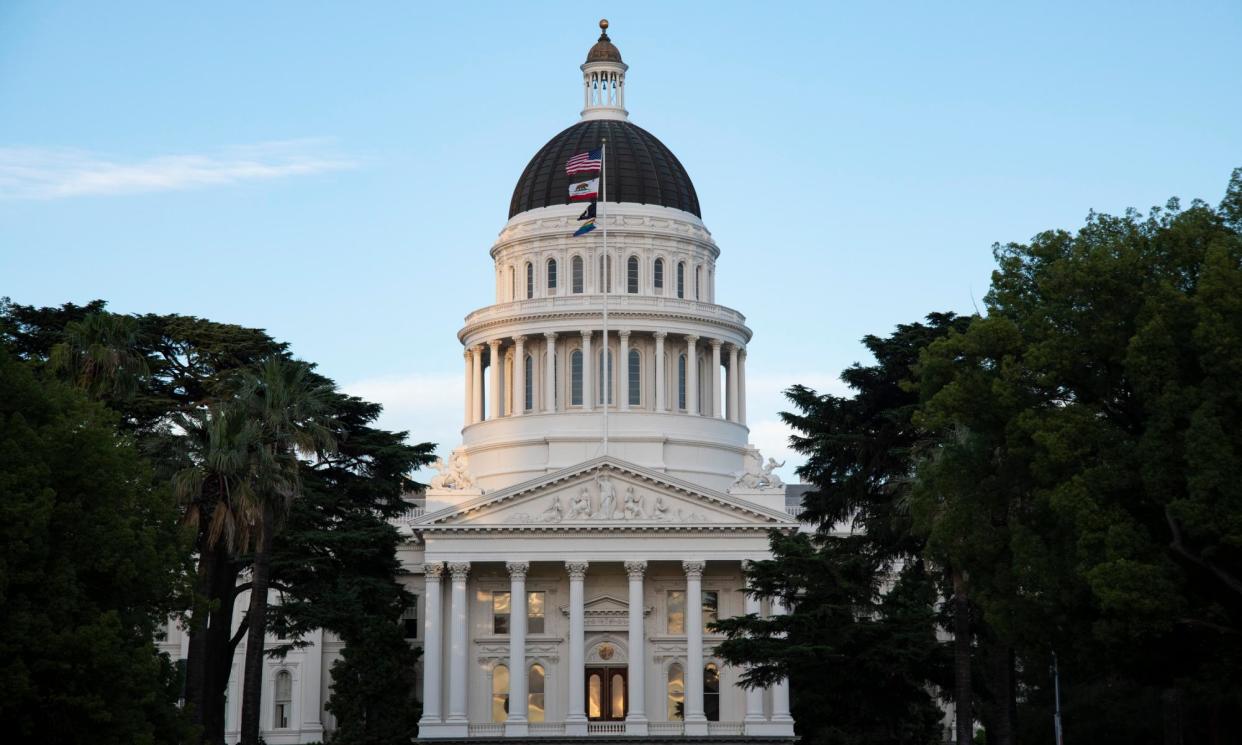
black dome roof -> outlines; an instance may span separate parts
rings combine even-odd
[[[683,166],[668,148],[649,132],[627,121],[617,120],[590,120],[579,122],[562,131],[541,148],[525,168],[512,194],[509,217],[528,210],[554,205],[569,203],[568,194],[569,178],[565,171],[566,161],[574,155],[598,147],[607,138],[606,201],[663,205],[701,216],[698,199],[693,185]]]

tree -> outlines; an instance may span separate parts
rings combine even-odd
[[[163,622],[179,605],[187,556],[176,510],[166,491],[153,486],[148,469],[132,444],[117,434],[115,415],[63,383],[38,377],[30,364],[17,360],[0,344],[0,719],[11,742],[157,743],[181,741],[191,733],[177,705],[180,688],[170,659],[156,651],[154,641]]]
[[[986,300],[988,316],[928,349],[921,370],[923,425],[959,434],[925,462],[918,475],[926,485],[925,514],[938,513],[930,543],[970,566],[974,598],[1001,641],[1027,660],[1022,669],[1038,669],[1054,648],[1076,696],[1129,690],[1133,699],[1161,699],[1166,742],[1236,738],[1242,712],[1242,483],[1242,294],[1242,168],[1217,210],[1199,201],[1184,211],[1176,200],[1144,217],[1131,210],[1121,217],[1092,214],[1079,232],[1047,231],[1030,242],[995,248],[998,265]],[[1028,683],[1026,697],[1037,701],[1042,693]]]
[[[410,742],[417,731],[417,724],[421,711],[413,699],[416,653],[404,639],[399,625],[380,621],[358,629],[331,668],[333,694],[327,706],[338,723],[332,739],[333,745],[393,745]]]
[[[815,488],[804,496],[803,520],[817,526],[814,535],[772,536],[772,560],[755,562],[748,572],[749,591],[761,597],[781,598],[791,610],[787,615],[766,619],[749,616],[721,621],[717,627],[729,636],[717,651],[731,664],[748,666],[743,684],[764,686],[787,675],[796,694],[792,705],[801,736],[811,741],[830,743],[925,743],[939,740],[939,713],[931,689],[945,683],[945,661],[936,637],[936,580],[921,558],[922,542],[912,531],[907,504],[915,451],[926,446],[924,434],[910,420],[920,398],[909,386],[921,349],[967,322],[950,314],[932,314],[925,324],[902,325],[888,338],[869,336],[863,341],[876,359],[874,366],[855,365],[841,375],[855,395],[842,398],[795,386],[786,394],[798,411],[781,415],[797,434],[790,441],[807,459],[797,474]]]

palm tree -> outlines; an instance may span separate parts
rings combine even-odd
[[[173,479],[174,494],[185,506],[185,522],[196,529],[197,571],[195,585],[195,605],[190,615],[186,679],[186,702],[194,722],[202,727],[202,741],[215,744],[224,742],[224,701],[233,649],[240,637],[230,637],[236,586],[240,565],[235,559],[237,548],[249,541],[250,525],[244,514],[247,505],[253,504],[257,472],[256,454],[261,429],[235,401],[226,402],[174,417],[174,427],[184,435],[175,439],[184,444],[189,465],[177,472]]]
[[[313,373],[310,365],[274,355],[260,363],[258,370],[244,379],[238,394],[238,401],[259,431],[259,446],[255,449],[256,481],[245,509],[249,529],[247,536],[253,549],[246,652],[243,674],[241,741],[242,745],[258,745],[266,619],[273,539],[294,501],[301,493],[301,456],[312,457],[322,456],[335,449],[333,406],[335,391],[331,384]]]

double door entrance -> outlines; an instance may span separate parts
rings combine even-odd
[[[589,721],[623,721],[627,712],[628,704],[628,671],[626,667],[586,667],[585,672],[587,715]]]

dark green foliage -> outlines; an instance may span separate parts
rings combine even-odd
[[[337,721],[337,728],[331,741],[334,745],[399,745],[410,742],[416,734],[421,708],[413,698],[417,652],[408,646],[398,625],[391,623],[377,623],[355,630],[354,636],[332,667],[333,695],[327,706]]]
[[[745,681],[763,686],[788,675],[793,693],[792,709],[802,738],[815,743],[928,743],[940,740],[940,714],[931,690],[948,676],[945,655],[936,638],[935,583],[920,559],[921,542],[910,533],[910,517],[906,508],[915,451],[925,445],[925,435],[910,422],[919,397],[907,386],[920,351],[929,343],[968,323],[950,314],[933,314],[926,324],[902,325],[889,338],[868,337],[863,341],[877,358],[874,366],[855,365],[841,376],[857,394],[849,398],[819,394],[797,385],[787,393],[798,411],[781,415],[796,431],[792,445],[808,459],[798,474],[815,488],[804,496],[804,519],[817,525],[815,535],[772,536],[773,559],[755,563],[749,575],[751,589],[759,596],[781,598],[793,609],[789,615],[768,619],[746,617],[723,620],[717,627],[729,635],[718,651],[729,663],[751,665]]]
[[[1176,200],[1144,217],[1132,211],[1121,217],[1093,214],[1077,234],[1049,230],[1028,244],[999,246],[986,318],[975,319],[967,331],[931,345],[921,364],[921,384],[926,400],[917,421],[944,442],[921,466],[915,507],[933,554],[968,570],[972,597],[999,638],[1014,646],[1024,670],[1042,670],[1056,648],[1067,680],[1067,730],[1072,712],[1098,712],[1088,726],[1103,741],[1126,742],[1134,719],[1126,706],[1099,702],[1159,701],[1166,738],[1224,741],[1237,735],[1242,705],[1242,370],[1242,171],[1237,171],[1219,210],[1197,201],[1184,211]],[[1050,698],[1042,673],[1025,673],[1023,700],[1045,712]]]
[[[175,705],[181,690],[171,661],[157,652],[153,642],[164,620],[180,605],[188,557],[176,510],[166,489],[153,488],[149,471],[133,447],[117,437],[114,414],[62,383],[37,377],[30,364],[19,361],[0,345],[0,716],[8,742],[154,743],[179,741],[189,736],[188,724]]]

